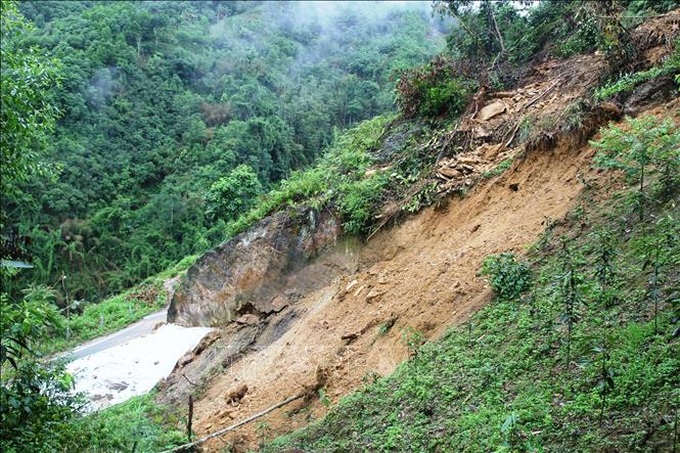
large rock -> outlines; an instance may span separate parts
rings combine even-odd
[[[247,231],[211,250],[198,259],[189,269],[173,295],[168,312],[168,321],[187,326],[219,326],[227,324],[246,314],[263,317],[281,310],[309,292],[325,286],[341,273],[355,269],[357,265],[356,244],[350,239],[339,241],[342,230],[334,216],[327,210],[319,212],[308,207],[277,213],[264,219]]]
[[[503,101],[499,100],[495,100],[495,101],[481,109],[478,117],[480,121],[487,121],[492,118],[503,113],[507,110],[507,106]]]

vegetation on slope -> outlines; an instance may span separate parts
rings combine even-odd
[[[647,209],[640,215],[640,191],[637,185],[615,196],[613,205],[608,199],[595,203],[606,188],[588,180],[580,206],[563,219],[547,219],[547,230],[531,249],[526,263],[506,254],[489,257],[481,271],[488,276],[497,300],[436,342],[421,346],[411,341],[412,358],[388,378],[366,377],[366,388],[343,399],[325,418],[301,431],[275,441],[265,451],[297,448],[307,451],[671,451],[678,448],[677,426],[680,395],[680,360],[677,353],[680,315],[680,233],[677,167],[669,186],[664,179],[665,165],[680,162],[680,134],[670,121],[660,123],[647,117],[623,130],[607,128],[595,145],[603,149],[600,163],[615,156],[627,160],[644,146],[658,157],[649,159],[647,170],[654,182],[643,185]],[[640,143],[640,147],[620,148],[619,142]],[[418,334],[411,332],[405,342]]]
[[[36,26],[3,39],[3,45],[22,50],[32,45],[60,62],[61,85],[44,93],[51,107],[61,115],[45,145],[44,160],[60,170],[52,180],[34,178],[16,186],[17,193],[2,197],[3,237],[28,238],[23,247],[35,268],[9,290],[31,282],[52,285],[66,273],[70,298],[91,303],[126,289],[189,255],[202,252],[224,240],[225,224],[239,216],[254,199],[244,200],[242,210],[222,209],[228,193],[219,187],[240,166],[255,175],[264,191],[311,163],[335,140],[337,133],[365,119],[393,110],[393,80],[402,70],[424,62],[443,46],[442,35],[424,9],[385,6],[370,11],[350,6],[325,11],[293,2],[62,2],[30,1],[18,3],[18,8]],[[57,300],[63,307],[65,295],[60,293]]]
[[[260,4],[208,5],[204,3],[168,3],[169,18],[151,9],[155,5],[112,2],[21,2],[21,9],[37,21],[41,31],[3,39],[3,60],[28,42],[50,48],[66,68],[65,91],[35,94],[26,114],[45,113],[35,137],[17,136],[37,144],[50,136],[48,163],[68,163],[56,185],[27,178],[42,169],[36,155],[24,152],[10,198],[3,193],[3,229],[19,219],[19,233],[35,238],[31,249],[42,281],[64,283],[62,271],[69,275],[68,291],[58,293],[36,286],[20,297],[21,282],[2,298],[2,447],[10,451],[125,449],[139,438],[146,450],[182,440],[158,438],[157,423],[169,422],[153,415],[154,409],[136,411],[133,402],[119,410],[137,412],[141,421],[91,440],[96,424],[78,416],[79,399],[69,396],[71,381],[61,367],[39,362],[33,346],[53,337],[86,338],[122,312],[132,299],[148,301],[141,288],[111,301],[111,316],[89,309],[68,328],[70,301],[118,290],[229,234],[234,235],[274,209],[304,200],[341,211],[347,232],[368,235],[381,225],[383,201],[396,196],[409,213],[434,200],[432,188],[417,185],[435,158],[426,147],[401,146],[393,167],[374,171],[381,158],[371,154],[385,127],[403,128],[403,136],[436,134],[436,124],[454,121],[481,83],[508,89],[521,74],[522,64],[536,54],[517,55],[525,39],[537,40],[530,48],[556,56],[602,48],[613,58],[612,84],[630,61],[616,56],[627,44],[617,21],[592,22],[589,8],[599,8],[594,2],[543,2],[531,16],[517,15],[498,2],[485,2],[479,15],[464,2],[447,2],[470,26],[451,42],[449,59],[404,74],[398,86],[402,115],[422,118],[410,125],[381,116],[341,137],[335,131],[383,110],[361,102],[386,100],[390,87],[369,85],[381,65],[366,73],[375,59],[361,59],[348,66],[354,77],[332,72],[346,64],[339,55],[332,65],[316,67],[317,57],[297,63],[295,76],[310,83],[298,89],[272,61],[291,61],[290,41],[304,46],[314,35],[284,24],[276,31],[238,27],[239,18],[262,26]],[[419,349],[416,332],[408,336],[415,357],[393,377],[380,380],[364,394],[352,396],[324,422],[286,441],[301,445],[375,447],[447,446],[463,433],[481,432],[488,448],[524,448],[585,449],[591,440],[601,448],[665,448],[674,441],[678,364],[673,353],[677,345],[670,305],[677,313],[677,226],[677,207],[658,205],[659,193],[643,191],[625,201],[613,218],[599,224],[607,233],[553,237],[562,225],[552,225],[538,249],[565,248],[556,256],[537,253],[532,259],[533,281],[527,301],[501,300],[438,344]],[[224,193],[255,173],[263,189],[276,188],[252,210],[224,203]],[[661,11],[678,2],[606,2],[616,14],[596,10],[604,19],[653,7]],[[578,11],[586,20],[544,30],[547,37],[532,28],[541,17],[554,26]],[[266,54],[258,32],[280,39],[278,57]],[[39,108],[58,105],[65,114],[53,137],[48,135],[54,115]],[[403,49],[422,57],[405,43],[395,48],[377,39],[358,40],[380,45],[377,54]],[[334,147],[311,171],[299,172],[325,145]],[[626,167],[658,166],[639,153],[628,157]],[[223,50],[239,54],[238,60],[220,59],[213,68],[203,51],[220,56]],[[489,273],[515,264],[490,258]],[[638,76],[642,80],[675,73],[674,65],[660,72]],[[339,24],[361,37],[355,18]],[[588,264],[597,258],[608,264],[595,275]],[[677,167],[661,165],[661,173],[677,180]],[[292,112],[277,104],[277,95],[298,107]],[[15,273],[3,267],[3,293]],[[581,209],[573,217],[595,231]],[[326,99],[334,100],[330,113],[321,111]],[[201,35],[206,26],[225,35]],[[66,319],[55,311],[55,302],[66,309]],[[5,96],[7,65],[3,65],[3,103]],[[351,414],[367,417],[373,424],[365,425]],[[3,22],[12,6],[3,1]],[[210,210],[202,203],[215,194]],[[37,71],[45,60],[38,60],[31,67]],[[644,220],[636,226],[629,214]],[[616,165],[611,155],[602,164]],[[248,195],[260,193],[255,183]]]

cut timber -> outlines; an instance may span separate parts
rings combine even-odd
[[[442,179],[450,179],[459,177],[463,175],[460,171],[454,168],[448,167],[443,167],[438,170],[438,172],[436,176],[440,177]]]

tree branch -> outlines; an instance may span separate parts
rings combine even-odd
[[[234,430],[246,424],[298,399],[303,397],[307,394],[303,392],[294,396],[290,397],[283,401],[242,421],[203,437],[193,442],[181,445],[172,449],[163,451],[162,453],[177,453],[187,451],[192,448],[200,445],[213,438],[217,437]]]

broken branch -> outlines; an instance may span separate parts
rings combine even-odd
[[[293,401],[304,397],[306,393],[300,393],[283,401],[242,421],[203,437],[193,442],[185,444],[163,452],[161,453],[176,453],[188,451],[192,448],[200,445],[213,438],[217,437],[234,430],[275,410]]]

